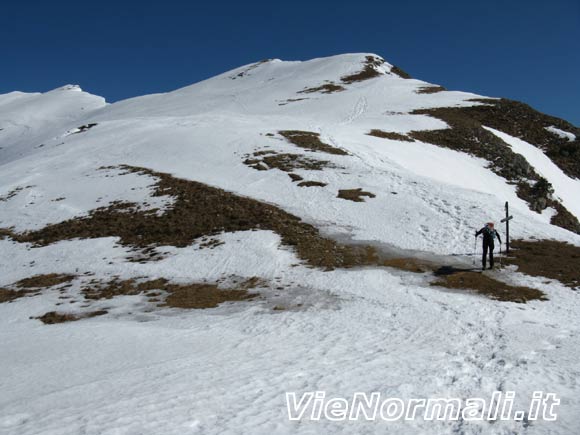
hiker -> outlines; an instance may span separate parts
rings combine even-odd
[[[483,245],[482,266],[482,270],[486,270],[486,259],[488,250],[489,248],[489,255],[490,265],[489,269],[492,269],[494,265],[494,259],[493,255],[494,247],[494,240],[496,236],[501,246],[501,239],[498,232],[494,228],[494,222],[489,222],[481,229],[474,234],[476,238],[481,234],[483,234]]]

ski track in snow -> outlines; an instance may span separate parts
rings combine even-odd
[[[352,110],[348,115],[342,122],[344,124],[350,124],[355,121],[362,116],[363,116],[367,109],[368,105],[368,101],[366,97],[362,96],[357,99],[356,103],[353,107]]]

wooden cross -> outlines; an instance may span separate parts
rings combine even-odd
[[[503,223],[504,221],[506,224],[506,254],[509,254],[509,221],[514,217],[509,215],[509,206],[507,201],[506,200],[505,205],[506,217],[500,221]]]

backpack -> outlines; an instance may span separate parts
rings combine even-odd
[[[489,227],[485,226],[487,227],[484,227],[484,232],[483,230],[484,237],[493,242],[496,233],[495,229],[493,229]]]

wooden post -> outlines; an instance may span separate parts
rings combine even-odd
[[[509,254],[509,221],[514,217],[509,215],[509,205],[507,201],[505,203],[505,207],[506,217],[500,221],[506,223],[506,254]]]

